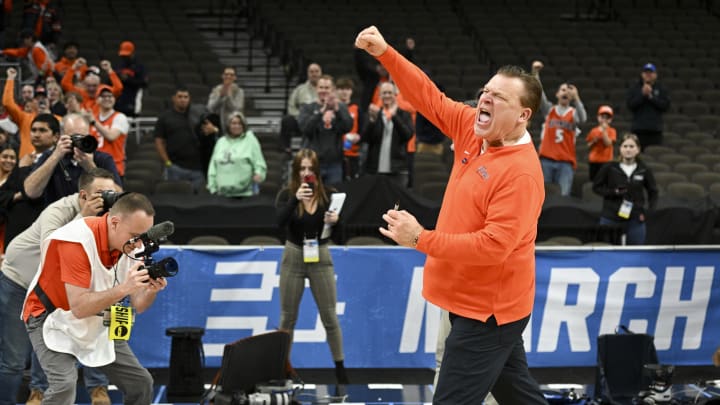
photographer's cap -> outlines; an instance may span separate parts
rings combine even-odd
[[[606,114],[610,116],[611,118],[614,115],[613,110],[609,105],[603,105],[599,107],[598,111],[598,115]]]
[[[645,63],[647,64],[643,65],[642,70],[644,72],[656,72],[656,66],[652,63]]]

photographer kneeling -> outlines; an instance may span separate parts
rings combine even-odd
[[[34,350],[48,378],[49,387],[44,396],[44,403],[69,404],[74,402],[77,376],[75,372],[76,362],[101,369],[124,394],[124,404],[148,404],[152,402],[153,382],[151,375],[138,361],[128,345],[134,312],[144,312],[154,301],[157,293],[168,284],[163,277],[152,279],[141,261],[136,261],[131,254],[142,246],[141,240],[153,224],[155,211],[147,197],[137,193],[130,193],[119,198],[107,214],[99,217],[89,217],[64,225],[42,242],[40,270],[31,284],[22,313]],[[104,326],[103,315],[110,307],[109,327]]]

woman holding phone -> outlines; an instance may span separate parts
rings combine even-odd
[[[603,197],[603,205],[600,220],[600,225],[619,225],[623,227],[623,233],[626,237],[626,245],[640,245],[645,243],[646,229],[646,210],[654,210],[658,197],[658,190],[652,171],[638,157],[641,147],[638,137],[633,134],[625,134],[620,145],[620,155],[618,161],[608,163],[601,167],[593,182],[593,191]]]
[[[343,338],[336,311],[336,287],[333,263],[328,247],[328,238],[321,237],[325,224],[334,225],[338,220],[338,214],[329,210],[330,194],[323,184],[319,170],[319,160],[317,155],[312,149],[301,149],[294,158],[288,187],[280,191],[276,200],[278,225],[286,230],[286,241],[281,262],[281,271],[279,284],[281,312],[280,329],[288,331],[292,337],[298,314],[299,307],[307,278],[322,321],[335,365],[336,378],[339,384],[347,384],[348,380],[344,366]]]

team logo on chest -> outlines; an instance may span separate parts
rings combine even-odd
[[[476,170],[476,172],[484,179],[482,180],[487,180],[489,177],[489,175],[485,166],[479,166]]]

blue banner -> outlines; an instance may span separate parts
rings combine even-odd
[[[599,334],[613,333],[619,325],[625,325],[634,332],[654,335],[660,361],[677,365],[710,365],[711,355],[720,343],[720,294],[711,294],[720,288],[715,272],[720,260],[717,250],[545,250],[537,252],[537,290],[532,320],[524,335],[530,367],[591,366],[596,363],[596,339]],[[279,265],[282,247],[209,250],[171,247],[161,249],[154,258],[173,257],[180,263],[180,270],[148,311],[138,315],[130,344],[145,367],[168,367],[171,338],[165,335],[165,328],[183,326],[205,327],[203,339],[207,367],[219,367],[224,344],[249,336],[276,329],[279,324]],[[434,368],[434,357],[440,310],[422,299],[422,268],[425,257],[416,251],[398,247],[331,247],[337,278],[337,311],[343,331],[346,367],[355,368]],[[322,325],[312,296],[307,287],[300,308],[292,354],[292,364],[299,368],[332,367],[332,361]]]

